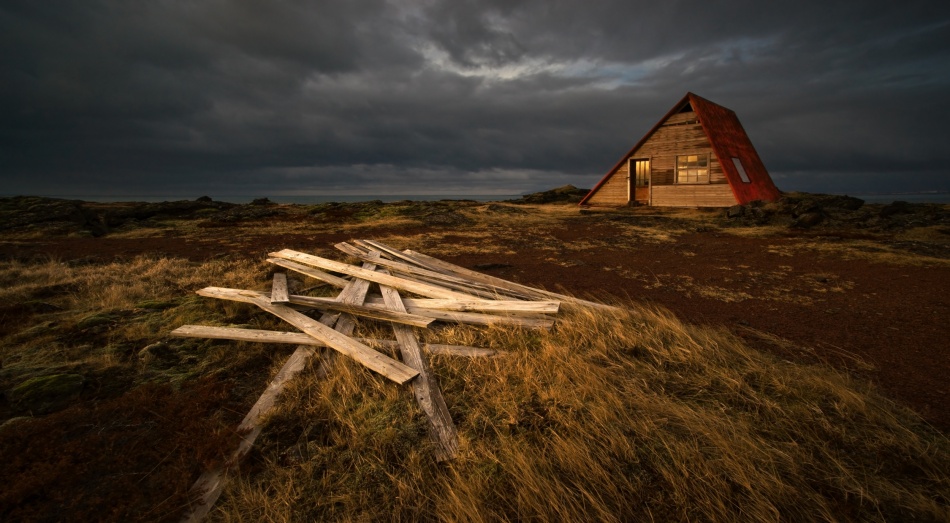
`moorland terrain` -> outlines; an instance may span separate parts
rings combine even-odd
[[[734,517],[862,520],[912,517],[937,520],[947,516],[950,415],[950,206],[934,204],[871,205],[846,197],[787,193],[780,202],[723,209],[580,209],[573,202],[582,191],[565,188],[506,202],[453,201],[280,205],[264,199],[241,205],[210,200],[152,203],[98,203],[28,197],[0,198],[0,418],[1,480],[13,487],[0,494],[0,517],[171,520],[180,516],[187,489],[202,469],[222,461],[236,438],[233,429],[289,350],[229,342],[169,339],[168,331],[193,321],[276,329],[276,324],[241,305],[205,303],[193,291],[209,285],[264,289],[273,268],[263,262],[268,252],[289,248],[342,260],[335,243],[364,237],[424,253],[501,278],[626,307],[634,316],[572,317],[578,330],[563,326],[548,334],[436,332],[433,339],[512,345],[517,364],[436,362],[467,455],[454,468],[427,464],[422,430],[411,409],[376,379],[350,367],[328,386],[305,380],[288,395],[215,517],[223,519],[523,519],[527,517],[709,519]],[[366,389],[347,410],[335,405],[330,387]],[[319,295],[320,286],[298,278],[291,284]],[[323,488],[336,492],[324,502],[311,502]],[[309,500],[303,512],[287,507]]]

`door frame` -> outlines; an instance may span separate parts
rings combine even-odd
[[[636,157],[632,157],[628,159],[628,204],[637,205],[636,191],[637,187],[646,187],[649,191],[646,201],[647,206],[652,204],[652,158]],[[645,185],[641,186],[637,185],[638,179],[638,164],[645,164]]]

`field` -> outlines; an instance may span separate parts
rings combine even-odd
[[[206,201],[153,204],[97,204],[33,198],[0,198],[0,435],[1,518],[5,520],[178,520],[188,503],[187,490],[204,469],[223,462],[238,437],[234,428],[294,347],[168,337],[169,331],[188,322],[283,330],[280,322],[245,305],[211,302],[193,291],[211,285],[267,290],[274,267],[264,262],[268,252],[287,248],[345,260],[332,244],[359,238],[376,239],[513,281],[621,306],[615,314],[568,310],[551,332],[440,326],[424,333],[428,341],[483,346],[509,351],[508,357],[483,360],[432,359],[461,440],[460,459],[439,465],[432,460],[423,419],[409,392],[341,357],[325,380],[308,370],[286,393],[210,518],[223,521],[402,520],[950,520],[950,354],[947,350],[950,284],[950,205],[861,205],[849,198],[792,194],[777,204],[722,210],[658,209],[582,210],[568,203],[399,202],[289,206],[261,200],[245,206]],[[291,282],[313,295],[332,295],[331,290],[302,279]]]

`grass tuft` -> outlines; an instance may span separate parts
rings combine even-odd
[[[827,368],[785,362],[750,349],[739,339],[723,331],[687,325],[663,310],[635,308],[614,313],[574,310],[551,333],[492,328],[477,336],[466,328],[446,328],[429,336],[445,343],[477,342],[510,351],[509,357],[483,360],[436,358],[432,361],[462,440],[459,460],[439,465],[432,460],[422,418],[408,392],[341,358],[328,379],[319,380],[313,375],[295,382],[264,430],[254,462],[246,466],[214,514],[221,520],[433,519],[459,521],[506,520],[776,520],[780,519],[943,520],[948,518],[950,442],[906,410],[879,396],[867,385]]]

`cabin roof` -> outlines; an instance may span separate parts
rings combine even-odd
[[[682,111],[688,106],[696,113],[713,150],[718,158],[731,188],[740,204],[757,199],[776,199],[779,194],[740,122],[733,111],[688,91],[685,96],[679,101],[616,163],[598,183],[578,204],[583,206],[631,156],[672,116]],[[734,157],[740,159],[751,183],[743,183],[736,168],[730,159]]]

